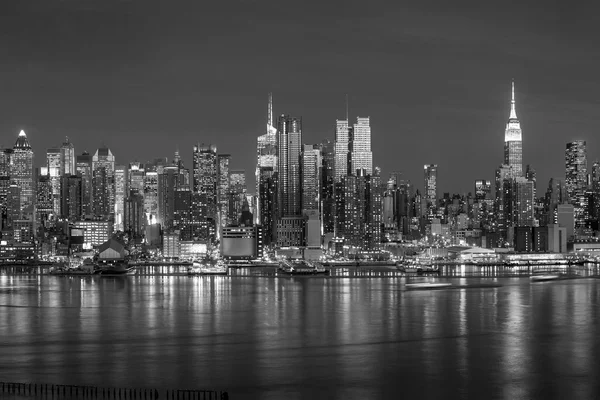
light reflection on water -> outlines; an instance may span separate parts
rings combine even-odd
[[[125,387],[204,388],[230,391],[231,398],[396,398],[406,395],[413,398],[593,398],[600,395],[594,378],[600,375],[600,342],[598,331],[599,282],[593,278],[530,284],[528,277],[460,278],[422,278],[428,280],[449,280],[456,285],[491,281],[501,283],[502,287],[406,292],[404,284],[414,278],[399,277],[359,279],[347,278],[301,278],[138,276],[122,278],[1,276],[0,287],[0,380]]]

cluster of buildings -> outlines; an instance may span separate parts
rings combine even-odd
[[[247,193],[245,171],[230,169],[231,155],[218,153],[215,145],[197,145],[193,147],[192,169],[186,168],[178,153],[170,161],[166,158],[144,163],[118,164],[109,148],[101,147],[92,154],[85,152],[78,155],[68,138],[59,146],[46,150],[44,166],[34,169],[34,152],[24,131],[20,132],[13,147],[0,149],[0,206],[2,211],[0,258],[9,259],[30,251],[41,257],[64,254],[75,246],[84,249],[96,248],[115,235],[127,244],[133,254],[147,250],[168,258],[193,258],[215,248],[228,258],[259,258],[273,251],[310,259],[330,255],[373,255],[408,242],[442,246],[461,245],[513,249],[519,252],[565,252],[569,243],[595,243],[600,213],[600,163],[596,162],[588,169],[586,143],[578,140],[567,144],[565,154],[565,176],[551,179],[546,188],[538,188],[535,170],[529,165],[523,167],[522,130],[517,116],[513,82],[510,115],[505,129],[504,160],[496,171],[494,188],[490,180],[475,180],[473,193],[458,195],[438,194],[438,165],[425,164],[423,187],[417,188],[399,172],[391,172],[388,179],[382,179],[380,168],[373,166],[370,117],[336,120],[334,139],[306,145],[302,137],[302,118],[288,115],[274,116],[272,96],[268,99],[266,130],[257,139],[256,189],[254,194]]]

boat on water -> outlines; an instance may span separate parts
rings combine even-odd
[[[190,276],[207,275],[228,275],[228,266],[224,262],[220,260],[215,264],[211,265],[207,262],[202,262],[198,260],[194,260],[192,266],[188,268],[187,274]]]
[[[74,268],[62,265],[58,265],[51,268],[48,273],[49,275],[60,276],[90,276],[95,274],[98,272],[93,268],[87,268],[83,266]]]
[[[98,274],[102,276],[126,276],[133,275],[137,272],[135,267],[130,265],[126,262],[119,262],[121,263],[107,264],[102,266],[98,268]]]
[[[301,275],[313,276],[314,275],[330,275],[330,270],[325,268],[322,264],[305,260],[299,260],[297,261],[283,261],[279,264],[278,271],[279,273],[292,276]]]
[[[420,282],[418,283],[410,283],[406,284],[406,289],[409,290],[424,290],[441,289],[451,287],[452,285],[451,283],[443,282]]]
[[[551,281],[560,279],[562,277],[558,274],[537,274],[539,275],[534,275],[530,276],[530,281],[533,282]]]
[[[395,264],[398,271],[408,274],[427,275],[431,274],[438,275],[442,272],[439,266],[420,262],[399,262]]]

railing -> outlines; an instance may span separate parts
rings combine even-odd
[[[31,383],[26,383],[0,382],[0,393],[13,395],[23,397],[28,397],[50,399],[92,399],[115,400],[152,400],[156,399],[179,400],[229,400],[228,392],[201,390],[192,390],[170,389],[165,390],[137,388],[113,388],[90,386],[68,385],[58,385]]]

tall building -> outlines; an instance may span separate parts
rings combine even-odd
[[[475,183],[475,198],[477,201],[489,199],[491,195],[491,182],[488,180],[476,180]]]
[[[164,167],[162,172],[158,176],[158,221],[167,231],[173,227],[175,208],[175,196],[178,189],[179,179],[178,168],[175,164],[170,166]]]
[[[229,223],[230,217],[229,219],[230,179],[230,167],[231,155],[227,154],[220,154],[217,158],[217,173],[218,177],[217,198],[219,213],[220,226],[224,227]]]
[[[60,215],[61,203],[60,194],[61,196],[61,188],[60,188],[62,172],[61,163],[61,149],[56,148],[52,148],[47,150],[47,156],[46,154],[47,161],[46,165],[49,178],[52,189],[53,207],[53,214],[57,216]]]
[[[29,143],[25,132],[21,130],[13,148],[12,159],[12,165],[11,178],[20,189],[20,204],[22,217],[33,214],[34,200],[33,163],[34,153]]]
[[[350,173],[348,163],[349,165],[349,145],[351,130],[348,119],[344,120],[336,120],[336,126],[334,148],[334,164],[333,168],[334,172],[334,179],[336,183],[341,182],[342,178]]]
[[[47,167],[41,167],[37,175],[36,196],[36,220],[41,226],[45,226],[48,220],[50,220],[55,213],[54,208],[53,184],[50,176]]]
[[[275,241],[276,237],[278,194],[278,173],[274,171],[274,167],[262,167],[260,170],[260,184],[259,188],[260,198],[258,202],[260,209],[259,211],[260,217],[259,223],[262,227],[264,234],[264,241],[265,245],[270,245]]]
[[[281,115],[278,120],[278,162],[279,192],[279,205],[278,209],[280,217],[286,217],[299,216],[301,212],[300,159],[302,136],[302,122],[301,118],[293,118],[289,116]]]
[[[303,211],[308,210],[315,210],[320,211],[320,202],[321,169],[322,165],[321,158],[321,154],[318,146],[308,145],[303,146],[301,169],[301,184],[302,190],[301,207]]]
[[[92,215],[93,199],[93,194],[92,185],[93,181],[92,166],[92,160],[93,158],[88,152],[84,151],[81,155],[76,156],[76,173],[82,177],[82,192],[83,200],[82,198],[83,214],[86,215]]]
[[[115,200],[115,158],[110,150],[106,147],[98,148],[92,159],[92,179],[93,189],[92,193],[93,201],[93,213],[97,216],[105,218],[114,218]]]
[[[334,164],[335,164],[334,145],[330,140],[324,140],[320,145],[321,158],[322,162],[321,177],[321,194],[320,194],[322,206],[322,232],[326,234],[329,233],[334,233],[335,221],[335,196],[334,191],[335,187]]]
[[[273,104],[272,93],[269,93],[268,100],[266,130],[263,135],[258,136],[257,141],[257,152],[256,181],[256,194],[258,201],[257,211],[255,214],[255,221],[260,224],[261,218],[260,211],[262,207],[260,204],[260,200],[263,196],[259,193],[260,187],[260,172],[262,168],[271,168],[273,172],[277,172],[278,168],[278,163],[277,156],[278,152],[277,147],[277,129],[274,125],[273,120],[274,116],[273,111]]]
[[[585,226],[587,214],[586,209],[587,202],[585,193],[588,188],[586,142],[582,140],[578,140],[566,144],[565,159],[566,185],[569,201],[574,207],[575,219],[575,225],[577,228]]]
[[[523,177],[518,177],[512,180],[512,196],[511,194],[512,202],[512,225],[517,227],[528,226],[530,227],[534,225],[534,183]]]
[[[11,157],[12,153],[12,149],[6,149],[0,148],[0,228],[2,228],[6,225],[8,198],[8,194],[11,183],[10,177],[12,166]]]
[[[83,180],[81,176],[77,175],[63,175],[61,178],[61,217],[71,221],[75,221],[83,219]]]
[[[173,226],[174,230],[178,230],[180,233],[180,240],[188,241],[193,239],[192,230],[192,209],[191,211],[192,203],[192,193],[189,187],[179,187],[175,193],[175,200],[174,211]]]
[[[241,215],[244,203],[247,193],[246,176],[244,170],[231,170],[229,177],[229,199],[228,204],[229,208],[228,213],[229,219],[227,223],[230,224],[235,224],[238,222]],[[264,168],[270,168],[269,166]]]
[[[159,199],[158,191],[159,181],[159,175],[157,171],[149,168],[145,170],[144,181],[144,189],[143,193],[144,213],[146,217],[146,221],[145,225],[152,225],[158,223],[159,205],[158,207]]]
[[[365,169],[367,175],[373,175],[373,164],[371,148],[371,138],[370,117],[360,118],[362,117],[357,117],[357,121],[349,133],[349,174],[356,174],[357,170]]]
[[[127,186],[129,191],[133,191],[139,194],[143,197],[144,191],[144,180],[145,172],[143,164],[138,162],[134,162],[129,164],[128,177],[128,182]]]
[[[115,191],[114,220],[114,227],[116,231],[124,231],[124,223],[123,225],[124,216],[125,198],[129,192],[127,184],[128,182],[127,172],[127,167],[124,165],[116,165],[114,174],[115,178]]]
[[[77,171],[76,168],[76,161],[75,152],[73,144],[69,142],[69,138],[67,136],[65,140],[60,149],[60,175],[75,175]]]
[[[427,206],[428,214],[430,215],[434,214],[437,209],[438,194],[437,183],[437,176],[438,166],[435,164],[428,165],[424,165],[424,198],[426,202]]]
[[[511,108],[508,122],[507,123],[505,133],[504,156],[504,164],[505,164],[512,168],[513,177],[518,177],[523,176],[522,147],[522,132],[516,112],[515,100],[514,81],[512,83],[512,89]]]
[[[137,239],[142,237],[144,232],[146,219],[144,213],[144,202],[143,195],[139,192],[131,190],[129,196],[125,199],[124,214],[124,221],[123,223],[124,227],[123,231],[130,239]]]
[[[210,219],[213,224],[216,220],[217,206],[217,148],[213,145],[205,146],[198,145],[194,146],[193,161],[193,191],[200,194],[200,207],[205,219]]]

